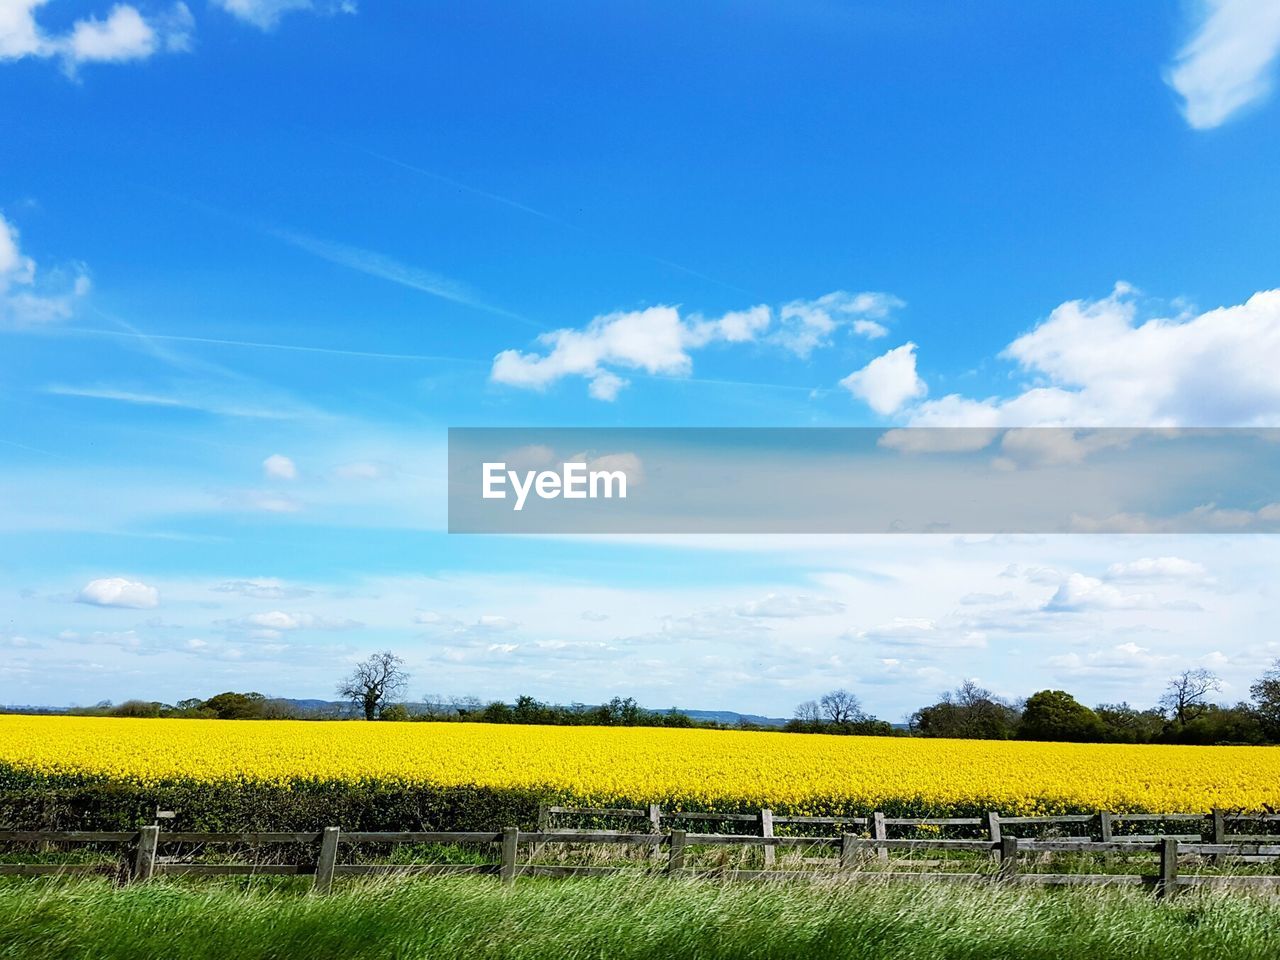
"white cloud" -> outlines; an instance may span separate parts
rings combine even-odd
[[[860,639],[865,639],[896,647],[915,648],[921,651],[943,649],[978,649],[987,647],[986,636],[979,630],[966,629],[962,626],[947,626],[929,618],[895,617],[890,621],[855,635]]]
[[[747,602],[738,606],[734,611],[738,616],[749,618],[771,618],[790,619],[813,616],[822,616],[840,613],[846,608],[842,602],[833,599],[803,595],[790,595],[771,593],[760,599]]]
[[[1168,72],[1167,81],[1183,98],[1183,113],[1189,125],[1199,130],[1217,127],[1242,108],[1265,97],[1271,89],[1275,62],[1280,49],[1280,5],[1273,0],[1202,0],[1203,19],[1194,35],[1175,57],[1175,66]]]
[[[89,293],[90,281],[82,271],[69,278],[55,273],[46,284],[43,277],[38,277],[35,260],[21,252],[18,229],[0,214],[0,326],[36,326],[68,318],[72,315],[79,300]],[[0,57],[5,44],[3,12],[0,12]]]
[[[35,12],[48,0],[1,0],[0,5],[0,60],[28,57],[60,58],[67,74],[74,75],[78,66],[88,63],[115,63],[148,59],[159,51],[176,52],[188,50],[194,21],[189,9],[183,2],[175,3],[165,11],[146,17],[132,4],[117,3],[102,17],[92,14],[73,22],[69,30],[60,34],[47,34],[36,21]]]
[[[215,4],[234,16],[263,30],[273,29],[285,14],[296,11],[311,11],[328,14],[337,13],[353,14],[357,12],[357,4],[352,0],[338,0],[338,2],[313,2],[313,0],[212,0]]]
[[[485,614],[479,615],[472,623],[467,624],[453,617],[433,611],[418,612],[413,619],[415,623],[449,630],[458,635],[473,633],[487,634],[514,630],[521,626],[519,622],[501,615]]]
[[[1218,308],[1188,318],[1152,319],[1139,323],[1131,287],[1119,283],[1111,295],[1096,301],[1075,300],[1060,305],[1039,325],[1010,344],[1001,357],[1015,361],[1033,383],[1013,398],[976,400],[955,394],[919,404],[910,411],[910,426],[1030,427],[1035,426],[1093,427],[1280,426],[1280,379],[1272,373],[1280,367],[1280,289],[1255,293],[1243,304]]]
[[[540,335],[538,342],[551,349],[544,355],[505,350],[494,359],[491,376],[495,382],[540,390],[566,376],[582,376],[588,380],[590,393],[595,399],[612,400],[627,382],[607,367],[641,370],[652,375],[688,376],[693,364],[688,351],[718,340],[736,342],[754,338],[756,332],[769,322],[768,308],[755,307],[746,321],[741,314],[732,314],[718,320],[682,319],[676,306],[656,306],[643,310],[608,314],[594,318],[584,330],[562,329]]]
[[[1049,657],[1047,663],[1058,677],[1077,679],[1090,679],[1098,683],[1124,685],[1130,688],[1140,679],[1155,680],[1182,661],[1176,656],[1158,654],[1134,642],[1125,642],[1111,647],[1096,649],[1083,654],[1073,652]]]
[[[1110,610],[1147,608],[1154,605],[1154,598],[1149,595],[1135,595],[1125,594],[1119,589],[1098,579],[1073,572],[1069,575],[1045,605],[1045,611],[1064,612],[1079,612],[1089,610]]]
[[[148,609],[157,607],[159,603],[159,594],[157,589],[140,582],[117,577],[92,580],[82,589],[77,599],[81,602],[98,606],[140,609]]]
[[[361,622],[351,619],[318,616],[310,613],[275,610],[248,614],[236,620],[226,621],[219,621],[220,625],[248,631],[254,636],[267,639],[274,639],[286,632],[308,629],[334,631],[353,629],[363,626]]]
[[[856,335],[874,339],[887,335],[888,329],[877,321],[886,318],[891,311],[905,305],[901,300],[889,294],[876,292],[849,293],[845,291],[835,291],[814,300],[796,300],[785,305],[779,310],[780,328],[773,339],[798,356],[808,357],[815,348],[829,345],[833,334],[843,325],[848,324]]]
[[[1073,572],[1060,585],[1042,609],[1049,613],[1072,613],[1094,611],[1144,610],[1164,609],[1169,610],[1200,610],[1199,605],[1191,601],[1183,600],[1162,602],[1152,593],[1127,593],[1112,584],[1096,578]]]
[[[230,593],[254,599],[283,599],[309,596],[314,592],[307,588],[292,586],[277,578],[251,578],[247,579],[225,581],[211,588],[217,592]]]
[[[264,475],[268,478],[274,479],[293,480],[297,478],[298,472],[295,463],[289,457],[279,454],[273,454],[265,459],[262,464]]]
[[[863,400],[876,412],[882,415],[892,414],[909,402],[927,395],[927,387],[916,371],[916,344],[909,342],[883,354],[841,380],[840,384],[853,395]]]
[[[640,310],[616,312],[598,316],[583,328],[563,328],[540,335],[538,341],[544,352],[501,351],[494,359],[490,375],[493,382],[530,389],[543,389],[570,375],[586,378],[591,398],[612,402],[629,382],[620,371],[639,371],[652,376],[684,377],[692,373],[692,351],[714,344],[771,343],[804,358],[816,348],[830,344],[833,333],[843,325],[867,339],[885,335],[887,329],[878,321],[903,302],[888,294],[869,292],[853,294],[838,290],[815,300],[795,300],[779,308],[777,329],[770,335],[775,313],[768,305],[757,305],[744,310],[730,311],[714,319],[695,314],[682,316],[677,306],[659,305]]]
[[[1204,581],[1208,579],[1207,570],[1202,564],[1173,556],[1145,558],[1111,564],[1106,571],[1106,579],[1115,581],[1144,582]]]

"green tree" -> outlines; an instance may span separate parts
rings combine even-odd
[[[242,693],[227,691],[208,698],[202,705],[202,710],[211,712],[217,719],[262,719],[266,696],[256,692]]]
[[[1027,740],[1087,742],[1102,740],[1104,732],[1103,725],[1094,711],[1081,704],[1067,692],[1060,690],[1041,690],[1027,699],[1018,726],[1018,738]]]
[[[909,720],[910,729],[921,736],[972,739],[1011,739],[1016,731],[1019,713],[1015,707],[970,680],[965,682],[953,692],[945,692],[937,703],[920,709]]]
[[[1125,702],[1099,704],[1094,711],[1102,726],[1102,738],[1104,742],[1117,743],[1149,743],[1159,738],[1165,725],[1163,713],[1157,708],[1140,711]]]

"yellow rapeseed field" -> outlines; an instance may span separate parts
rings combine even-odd
[[[1096,809],[1201,812],[1215,806],[1254,810],[1280,805],[1280,748],[1103,745],[871,738],[732,731],[417,723],[183,720],[1,716],[0,764],[36,773],[102,776],[132,782],[251,780],[280,784],[308,780],[539,789],[591,803],[652,802],[708,809],[748,808],[766,805],[801,812],[853,807],[910,807],[942,811],[982,804],[1011,813]]]

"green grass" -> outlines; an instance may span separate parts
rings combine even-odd
[[[555,960],[653,958],[780,958],[789,957],[999,960],[1003,958],[1165,960],[1183,958],[1274,959],[1280,939],[1280,900],[1247,894],[1190,892],[1163,903],[1137,891],[1086,889],[1063,890],[876,884],[729,885],[695,881],[624,879],[548,881],[525,879],[507,891],[491,879],[443,878],[342,884],[332,897],[315,897],[299,882],[163,883],[119,890],[101,882],[31,881],[0,883],[0,958],[126,960],[379,958],[383,960],[504,957]]]

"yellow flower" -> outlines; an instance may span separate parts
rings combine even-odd
[[[0,764],[37,774],[98,776],[140,784],[182,780],[205,782],[237,780],[287,784],[302,780],[531,789],[602,804],[655,802],[692,809],[775,808],[809,813],[874,808],[945,812],[986,808],[1024,814],[1100,809],[1164,812],[1203,812],[1215,806],[1253,810],[1280,805],[1280,749],[1263,747],[1150,746],[873,738],[690,729],[564,727],[469,724],[266,721],[0,716]]]

